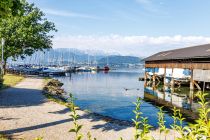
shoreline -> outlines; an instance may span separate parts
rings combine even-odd
[[[94,115],[92,116],[99,117],[97,118],[113,124],[122,125],[130,127],[133,127],[134,125],[135,124],[131,121],[127,120],[123,120],[111,117],[106,115],[102,115],[102,114],[90,111],[86,109],[82,109],[79,107],[78,107],[80,111],[84,111],[85,112],[90,114],[88,115]],[[66,99],[64,95],[63,97],[63,94],[67,95],[67,91],[66,91],[61,87],[60,87],[64,92],[64,93],[58,96],[50,96],[56,100],[58,99],[58,100],[60,99],[64,104],[67,103],[67,97]],[[183,116],[185,117],[186,124],[184,125],[188,125],[190,123],[195,123],[195,117],[189,117],[189,114],[188,114],[184,112],[183,111]],[[169,113],[167,114],[173,115],[173,112],[171,107],[168,106],[163,109],[164,110],[165,110]],[[155,130],[159,128],[158,127],[152,126],[151,130]],[[161,104],[163,107],[163,104],[152,103],[155,104],[157,106],[161,107]],[[63,84],[65,84],[60,81],[56,79],[52,78],[50,78],[58,81],[63,85]],[[166,127],[169,129],[171,129],[171,127]],[[183,110],[179,108],[177,109],[180,109],[182,112]],[[170,108],[167,108],[168,107]]]
[[[114,124],[127,127],[134,127],[134,123],[131,121],[118,119],[108,116],[104,115],[94,112],[84,109],[82,109],[79,107],[78,106],[78,110],[83,111],[83,112],[88,114],[90,116],[96,117],[96,118],[104,121],[108,123]],[[63,89],[61,88],[63,87],[57,87],[63,90],[65,92],[61,94],[56,96],[57,95],[52,95],[48,93],[44,89],[43,87],[43,94],[44,94],[46,98],[51,99],[53,98],[55,100],[51,100],[59,104],[64,105],[66,106],[68,98],[66,98],[62,95],[67,93],[68,92]],[[62,85],[65,84],[60,81],[56,79],[52,78],[51,79],[51,80],[55,80],[59,81]],[[154,127],[153,126],[151,130],[155,130],[159,128]],[[46,85],[44,87],[48,84],[46,82]],[[50,82],[49,80],[48,82]]]
[[[122,120],[110,117],[110,116],[103,115],[95,112],[92,112],[88,110],[83,109],[82,110],[79,106],[77,110],[79,110],[85,113],[86,113],[90,116],[96,117],[96,118],[104,121],[108,123],[114,124],[121,125],[128,127],[132,127],[134,126],[133,122],[126,120]],[[51,95],[44,93],[42,94],[46,96],[45,97],[52,101],[65,106],[67,107],[67,105],[65,105],[69,102],[66,102],[66,99],[54,96],[54,97]]]
[[[0,114],[0,118],[4,118],[1,122],[0,129],[1,129],[0,133],[8,135],[12,135],[14,139],[19,139],[23,138],[27,140],[36,138],[37,137],[42,137],[46,140],[52,140],[75,139],[75,135],[67,131],[74,126],[72,119],[70,116],[71,113],[67,107],[51,101],[44,96],[42,91],[44,83],[44,78],[26,78],[21,82],[14,87],[4,90],[5,94],[0,94],[0,106],[1,106],[0,110],[3,114]],[[113,119],[107,118],[103,120],[101,115],[91,114],[81,110],[76,111],[80,117],[78,121],[83,127],[80,133],[86,134],[90,131],[92,136],[98,139],[103,140],[107,140],[107,138],[112,140],[116,140],[121,137],[125,139],[129,139],[133,138],[134,134],[134,128],[128,125],[126,127],[126,122],[117,123],[106,122],[105,120],[109,121]],[[151,130],[150,134],[155,138],[159,138],[159,129],[155,130]],[[173,140],[175,132],[172,129],[168,137]]]

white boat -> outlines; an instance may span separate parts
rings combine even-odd
[[[81,72],[91,72],[92,71],[90,67],[86,66],[82,67],[80,67],[76,69],[76,71]]]

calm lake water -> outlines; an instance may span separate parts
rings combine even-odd
[[[77,99],[76,103],[81,109],[85,109],[107,116],[118,119],[131,121],[134,116],[132,111],[135,107],[132,102],[135,102],[137,97],[144,98],[145,95],[144,90],[144,81],[138,81],[138,78],[143,76],[144,72],[140,69],[133,70],[118,70],[107,73],[99,72],[101,73],[80,73],[72,74],[71,77],[62,77],[57,79],[64,83],[63,87],[67,92],[71,92]],[[149,124],[153,125],[154,127],[158,127],[157,120],[157,113],[159,109],[151,102],[147,101],[143,101],[141,108],[144,117],[148,117],[149,121]],[[173,120],[169,113],[166,113],[165,120],[166,118],[166,125],[168,126],[173,123]]]

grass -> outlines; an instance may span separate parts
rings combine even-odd
[[[67,106],[68,108],[68,103],[59,99],[56,98],[49,94],[44,94],[46,98],[50,101],[56,102],[57,103],[61,105]]]
[[[3,89],[8,88],[14,86],[18,83],[24,79],[24,77],[19,75],[6,74],[5,76],[4,74],[3,80],[4,78],[3,86],[0,88]]]
[[[44,86],[45,86],[53,79],[49,77],[45,77],[44,80]]]
[[[0,140],[10,140],[4,135],[0,134]]]

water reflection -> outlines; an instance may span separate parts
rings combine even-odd
[[[157,105],[161,106],[165,106],[171,109],[174,107],[181,109],[181,112],[185,114],[188,119],[195,119],[196,117],[196,113],[199,106],[199,105],[194,95],[195,94],[192,90],[191,92],[189,87],[173,88],[170,86],[166,84],[165,85],[161,85],[161,83],[154,84],[154,82],[149,82],[151,81],[147,82],[146,82],[144,90],[145,91],[144,98],[153,102]]]
[[[130,121],[134,116],[132,111],[135,107],[132,102],[135,102],[137,97],[141,97],[145,100],[141,106],[141,111],[144,117],[148,117],[149,123],[155,127],[158,127],[157,122],[158,120],[157,115],[158,109],[156,105],[163,105],[167,107],[171,107],[174,105],[181,108],[185,108],[191,110],[193,105],[191,100],[189,100],[190,95],[184,96],[178,96],[178,94],[172,93],[170,87],[164,87],[159,83],[155,83],[149,82],[145,83],[142,81],[138,81],[138,78],[144,75],[143,71],[138,70],[138,72],[132,71],[133,72],[125,71],[116,71],[105,74],[106,73],[82,73],[72,74],[71,77],[65,77],[58,79],[64,83],[64,89],[69,92],[73,93],[77,99],[76,103],[80,108],[89,110],[100,114],[118,119]],[[166,118],[166,126],[169,127],[173,122],[170,112],[166,111],[165,120]]]

